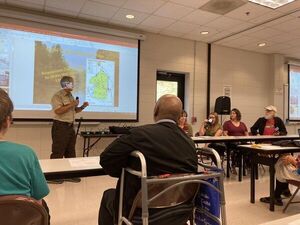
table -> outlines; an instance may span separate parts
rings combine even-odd
[[[83,137],[84,141],[83,150],[83,157],[88,157],[89,155],[89,151],[103,138],[116,138],[120,136],[120,134],[110,134],[92,133],[81,133],[80,136]],[[92,143],[91,144],[91,139],[97,139]]]
[[[300,139],[299,135],[292,135],[280,136],[264,135],[266,136],[260,135],[255,136],[251,135],[253,136],[221,136],[217,137],[211,136],[204,136],[192,137],[192,139],[196,144],[205,143],[220,143],[241,142],[248,142],[252,141],[259,142],[273,141],[288,140],[298,140]],[[230,165],[231,164],[227,163],[226,174],[229,179],[230,176]],[[230,162],[230,150],[228,147],[226,152],[227,158],[227,162]],[[239,181],[241,181],[241,173],[239,169]]]
[[[259,135],[257,136],[221,136],[217,137],[211,136],[204,136],[192,137],[192,139],[194,142],[195,143],[209,143],[232,142],[243,142],[256,141],[258,142],[263,141],[263,142],[267,141],[271,141],[290,140],[298,140],[300,139],[299,135],[292,135],[280,136],[264,135]]]
[[[100,166],[99,162],[101,157],[87,157],[56,159],[45,159],[39,160],[41,167],[46,179],[49,180],[64,179],[78,177],[85,177],[94,176],[105,175],[104,169]]]
[[[298,215],[291,216],[284,218],[269,222],[261,224],[262,225],[299,225],[300,223],[300,214],[296,214]]]
[[[271,201],[270,204],[270,211],[274,211],[274,193],[275,171],[275,165],[277,161],[278,157],[278,155],[282,154],[300,152],[300,147],[283,147],[267,144],[261,144],[259,145],[240,145],[239,144],[238,149],[242,151],[246,151],[250,152],[251,170],[250,194],[250,201],[251,203],[255,203],[255,180],[257,168],[256,164],[260,164],[264,165],[269,166],[270,184],[269,189]]]

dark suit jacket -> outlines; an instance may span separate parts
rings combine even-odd
[[[156,124],[147,125],[131,129],[130,134],[128,135],[124,135],[117,139],[107,147],[100,157],[100,164],[108,175],[115,177],[120,177],[122,168],[129,166],[136,169],[140,169],[140,164],[137,160],[130,157],[130,153],[135,150],[142,152],[146,159],[147,167],[147,175],[152,176],[164,174],[181,173],[192,173],[197,172],[197,157],[194,143],[177,125],[170,122],[164,122]],[[137,193],[140,189],[140,180],[128,173],[125,180],[124,205],[124,214],[128,215],[134,199]],[[115,201],[115,207],[116,213],[118,208],[119,188],[119,182],[118,182]]]
[[[261,135],[263,135],[265,127],[267,121],[264,117],[260,117],[256,122],[251,128],[251,134],[253,135],[257,135],[259,133]],[[278,117],[274,117],[275,123],[275,128],[276,128],[280,129],[278,130],[280,134],[281,135],[287,135],[287,131],[283,121]]]

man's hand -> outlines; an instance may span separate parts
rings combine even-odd
[[[71,103],[71,105],[77,107],[79,104],[79,100],[73,100]]]
[[[83,105],[84,109],[85,108],[89,106],[89,102],[84,102]]]

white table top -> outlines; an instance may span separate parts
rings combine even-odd
[[[291,216],[281,219],[265,223],[261,224],[262,225],[299,225],[300,223],[300,214],[296,214],[298,215]]]
[[[74,171],[81,171],[95,169],[102,169],[102,168],[99,163],[100,156],[96,157],[83,157],[73,158],[65,159],[67,158],[61,159],[45,159],[39,160],[43,173],[67,172]]]
[[[255,136],[217,136],[219,137],[211,136],[204,136],[192,137],[192,140],[197,141],[197,140],[201,141],[212,140],[237,140],[235,141],[242,140],[256,140],[271,139],[275,139],[273,140],[280,139],[278,140],[285,139],[294,138],[298,138],[300,139],[299,135],[291,135],[281,136],[263,135],[259,135]]]
[[[256,144],[250,145],[250,144],[248,145],[239,145],[239,146],[247,148],[255,148],[265,150],[279,150],[290,149],[288,150],[293,149],[299,149],[299,147],[285,147],[279,146],[268,144]]]

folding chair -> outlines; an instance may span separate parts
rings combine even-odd
[[[141,165],[141,171],[137,171],[130,168],[123,168],[120,182],[120,193],[118,219],[118,225],[126,224],[131,225],[142,224],[140,225],[159,224],[164,224],[160,221],[167,221],[175,215],[182,214],[182,221],[176,221],[176,224],[172,223],[172,225],[184,225],[189,219],[192,225],[194,224],[194,201],[195,197],[198,193],[199,184],[206,184],[220,193],[222,201],[222,219],[219,224],[226,225],[225,202],[223,182],[222,177],[220,180],[220,190],[205,180],[212,178],[218,178],[223,176],[223,173],[201,174],[175,174],[166,178],[156,177],[147,177],[147,172],[146,161],[142,153],[134,150],[131,155],[132,156],[140,159]],[[123,215],[123,199],[124,187],[125,171],[141,178],[141,189],[135,199],[128,218]],[[152,213],[154,208],[156,212]],[[148,212],[150,208],[151,213]]]
[[[0,220],[1,225],[48,225],[48,214],[43,206],[39,204],[36,200],[26,196],[14,195],[6,195],[4,196],[0,196]]]
[[[300,201],[293,201],[293,200],[299,191],[300,189],[300,181],[291,180],[287,180],[288,183],[292,185],[297,187],[296,191],[293,194],[290,198],[283,210],[283,213],[285,213],[290,204],[300,203]]]

